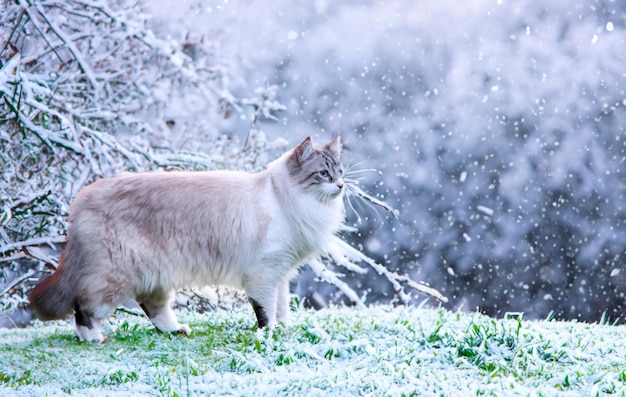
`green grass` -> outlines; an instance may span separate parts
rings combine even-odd
[[[622,327],[561,322],[531,322],[516,318],[497,320],[477,314],[454,313],[447,311],[380,306],[366,309],[334,308],[316,312],[299,309],[292,315],[292,325],[257,332],[251,309],[237,309],[206,314],[183,312],[178,316],[194,328],[190,337],[158,333],[145,318],[121,313],[111,320],[107,330],[107,344],[84,343],[77,340],[72,325],[65,323],[37,323],[32,327],[20,330],[0,330],[0,395],[145,395],[185,396],[198,395],[312,395],[485,396],[519,395],[524,396],[626,396],[626,330]]]

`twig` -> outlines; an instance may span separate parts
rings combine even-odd
[[[25,14],[26,13],[22,12],[17,19],[16,23],[15,23],[11,32],[5,43],[4,47],[0,50],[0,54],[4,53],[8,47],[11,47],[17,50],[13,44],[12,39],[13,41],[13,36],[18,29],[21,24],[23,18]]]
[[[14,280],[0,292],[0,297],[1,297],[7,294],[25,281],[35,275],[36,273],[34,270],[30,269],[27,273],[22,275]]]
[[[241,152],[243,153],[247,147],[248,143],[251,133],[255,127],[260,115],[263,110],[264,104],[267,99],[266,91],[268,86],[267,80],[265,81],[263,90],[260,96],[260,103],[257,104],[257,107],[246,135],[243,146]]]
[[[355,193],[360,197],[374,204],[379,206],[388,211],[391,212],[395,219],[399,219],[399,211],[393,208],[386,203],[371,196],[365,192],[359,187],[355,184],[350,184],[349,189]]]
[[[337,287],[341,291],[355,304],[360,307],[364,307],[364,304],[361,298],[357,295],[355,291],[351,288],[344,282],[339,279],[337,274],[330,270],[323,264],[319,260],[315,259],[308,262],[309,265],[316,275],[318,277],[322,280]]]
[[[43,29],[39,25],[35,17],[31,13],[29,9],[31,5],[26,3],[22,0],[18,0],[18,2],[23,9],[26,14],[32,22],[34,27],[40,34],[44,40],[50,48],[54,53],[60,62],[64,62],[62,58],[53,45],[48,39]]]
[[[417,291],[427,295],[443,303],[447,303],[448,299],[442,294],[434,288],[416,282],[405,275],[400,275],[391,271],[384,266],[377,263],[375,261],[354,248],[347,243],[336,236],[333,238],[333,242],[350,260],[359,260],[366,263],[374,269],[379,274],[384,276],[393,286],[397,293],[401,294],[401,297],[404,301],[410,299],[404,295],[404,290],[402,283]]]
[[[19,3],[28,15],[36,28],[52,48],[51,44],[47,39],[42,28],[38,24],[37,20],[31,11],[31,7],[34,7],[50,28],[55,34],[65,45],[79,65],[94,88],[97,94],[100,88],[94,72],[84,58],[81,52],[79,51],[74,42],[65,35],[58,26],[48,19],[44,11],[39,4],[30,4],[25,0],[18,0]]]
[[[3,254],[29,246],[36,246],[46,244],[57,244],[62,243],[66,240],[66,236],[50,236],[48,237],[44,237],[34,238],[27,240],[4,245],[0,247],[0,254]]]
[[[140,309],[136,309],[130,308],[123,306],[119,306],[116,308],[116,312],[118,311],[126,314],[138,317],[146,317],[146,314],[142,311]]]

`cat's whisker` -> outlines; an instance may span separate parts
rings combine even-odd
[[[354,206],[351,199],[354,195],[353,191],[350,189],[350,185],[346,184],[347,189],[346,190],[345,198],[348,205],[357,217],[357,222],[360,223],[362,222],[362,219],[359,213]]]
[[[364,159],[364,160],[359,161],[353,164],[348,165],[346,168],[346,173],[352,172],[355,168],[356,167],[368,161],[368,159]]]
[[[368,172],[372,172],[379,173],[378,169],[372,168],[356,168],[365,162],[367,160],[363,160],[358,162],[354,164],[348,165],[345,169],[344,174],[347,175],[351,175],[363,173]]]
[[[332,188],[333,190],[330,190],[331,188],[327,188],[321,187],[320,188],[313,191],[313,193],[318,201],[322,202],[327,203],[333,200],[338,197],[341,193],[341,190],[334,190],[335,188]]]
[[[358,185],[361,179],[362,178],[356,179],[351,178],[347,177],[349,178],[344,178],[344,182],[347,184],[351,184]]]
[[[381,172],[373,168],[354,169],[354,165],[347,168],[344,173],[344,180],[347,184],[358,185],[365,177],[358,175],[361,174],[371,172],[379,173]]]
[[[399,212],[391,207],[385,202],[375,198],[366,193],[359,187],[357,182],[356,184],[348,184],[348,190],[351,195],[355,195],[367,203],[367,205],[373,208],[373,205],[377,205],[392,213],[392,214],[397,220],[399,217]],[[352,208],[352,204],[350,203],[350,204]]]
[[[345,175],[351,175],[363,173],[368,172],[374,172],[378,173],[379,171],[375,169],[371,168],[369,169],[359,169],[355,170],[349,169],[345,171]]]

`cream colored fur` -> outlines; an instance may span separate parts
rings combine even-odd
[[[134,298],[140,303],[157,328],[165,332],[191,332],[188,326],[179,324],[170,306],[174,289],[186,286],[225,285],[244,289],[255,307],[260,326],[271,326],[288,318],[289,282],[298,267],[308,259],[325,251],[328,242],[344,220],[343,193],[339,156],[341,145],[338,138],[324,147],[313,146],[308,139],[267,166],[265,171],[253,174],[233,171],[129,173],[95,182],[81,191],[72,205],[67,245],[57,272],[30,296],[33,306],[43,319],[62,317],[72,310],[76,310],[77,330],[81,339],[104,341],[99,324],[119,306]],[[325,168],[334,155],[338,161],[327,181],[313,183],[312,178],[322,179],[323,172],[312,175],[323,163]]]

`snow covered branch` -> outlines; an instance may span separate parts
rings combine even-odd
[[[438,291],[426,285],[414,281],[405,275],[401,275],[391,271],[383,265],[377,263],[373,260],[338,237],[335,237],[331,244],[331,258],[337,263],[341,265],[345,264],[346,262],[351,263],[356,261],[363,262],[372,268],[380,275],[384,276],[392,285],[396,293],[402,302],[406,303],[410,301],[411,297],[405,290],[405,286],[431,297],[442,303],[447,303],[448,299]]]
[[[329,245],[327,255],[331,262],[351,272],[362,275],[367,273],[369,269],[361,267],[357,263],[364,263],[386,279],[392,286],[396,295],[403,304],[411,301],[411,294],[406,291],[406,287],[426,295],[442,303],[447,303],[448,299],[437,290],[425,284],[416,282],[406,275],[401,275],[388,269],[352,246],[338,236],[334,236]],[[330,270],[326,264],[318,258],[309,262],[309,265],[320,280],[336,286],[350,301],[359,306],[363,306],[363,299],[345,282],[340,279],[343,275]],[[379,206],[388,211],[397,219],[400,213],[386,203],[371,196],[357,186],[357,181],[349,179],[346,185],[351,196],[355,195],[359,198]]]
[[[81,187],[98,178],[129,170],[171,169],[258,168],[264,160],[263,153],[283,144],[268,141],[260,130],[250,136],[247,147],[243,148],[237,137],[228,136],[216,127],[233,112],[245,112],[250,108],[259,113],[255,117],[271,117],[282,108],[274,99],[276,87],[265,87],[261,101],[238,99],[229,91],[229,62],[220,59],[211,40],[202,39],[179,42],[148,28],[149,15],[141,11],[142,4],[131,0],[96,2],[86,0],[52,1],[32,0],[0,0],[0,103],[0,252],[4,262],[0,272],[0,289],[18,277],[17,288],[10,287],[12,297],[0,296],[0,308],[20,304],[30,285],[31,277],[19,277],[19,274],[49,272],[47,264],[55,262],[39,247],[60,243],[64,238],[68,206]]]

